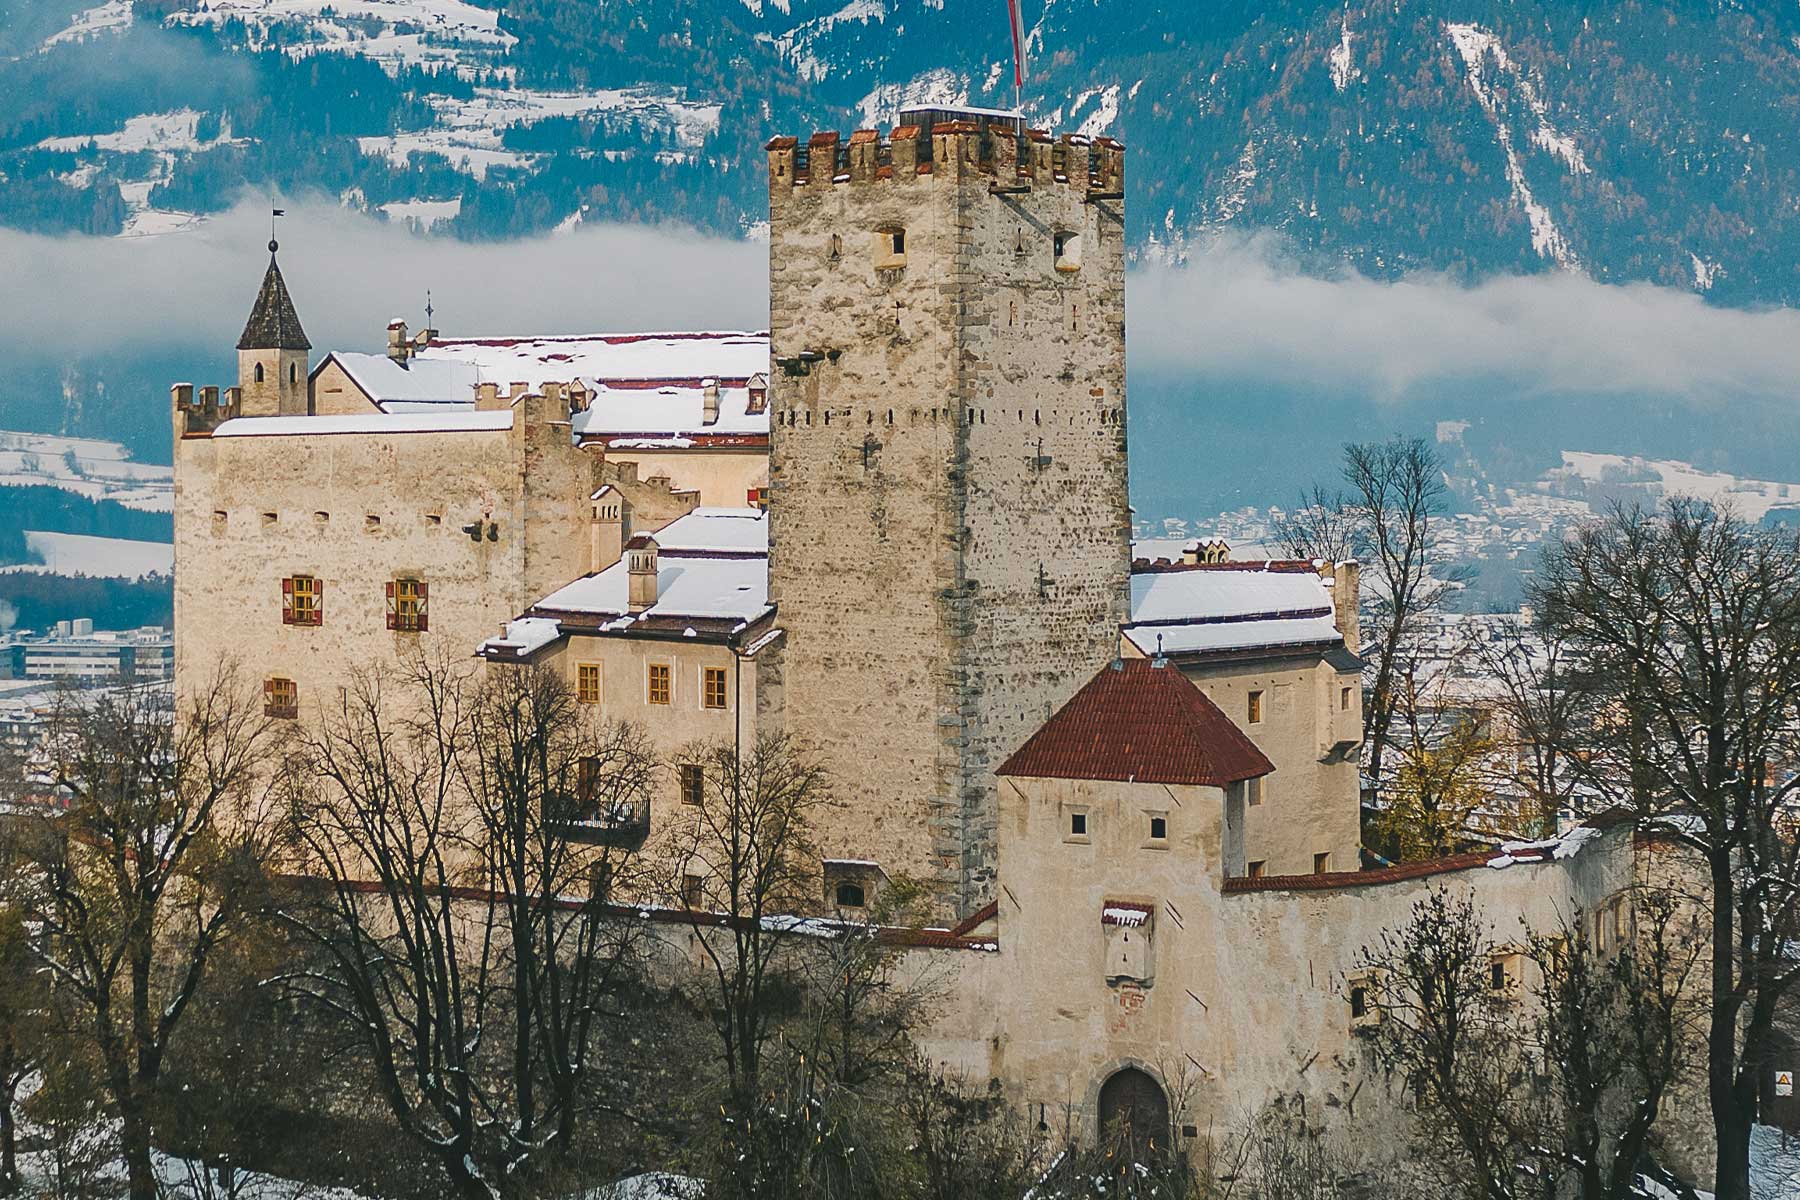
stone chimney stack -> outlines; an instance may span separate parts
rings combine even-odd
[[[720,386],[717,379],[709,378],[702,381],[703,403],[703,424],[709,426],[716,425],[719,419],[720,405]]]
[[[766,374],[758,373],[749,377],[747,382],[748,396],[747,412],[751,415],[759,415],[767,411],[768,391],[768,378]]]
[[[409,341],[406,322],[400,318],[394,318],[387,324],[388,338],[387,356],[393,361],[403,367],[407,366],[413,347]]]
[[[656,604],[658,588],[658,546],[649,534],[637,534],[625,544],[628,576],[628,610],[634,614],[643,612]]]
[[[1322,564],[1320,570],[1332,590],[1335,621],[1351,653],[1360,653],[1360,565],[1354,559],[1341,562]]]

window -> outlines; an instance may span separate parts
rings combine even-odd
[[[700,807],[704,802],[705,785],[703,767],[693,764],[683,764],[678,767],[678,780],[681,803]]]
[[[1313,874],[1327,874],[1330,869],[1330,852],[1314,853],[1313,860]]]
[[[577,666],[577,700],[583,704],[593,705],[601,703],[601,670],[599,664],[583,663]]]
[[[1162,841],[1167,839],[1167,817],[1162,815],[1152,815],[1149,822],[1150,838],[1154,841]]]
[[[1351,987],[1349,996],[1352,1016],[1353,1020],[1360,1020],[1366,1017],[1370,1012],[1369,992],[1366,984],[1356,984]]]
[[[1381,975],[1373,970],[1350,976],[1347,982],[1347,995],[1351,1012],[1352,1029],[1365,1030],[1379,1025],[1383,1016],[1381,1004]]]
[[[1352,688],[1344,687],[1340,689],[1340,711],[1350,711],[1353,693]]]
[[[283,624],[315,627],[322,625],[322,582],[311,575],[296,575],[282,579]]]
[[[1067,835],[1069,840],[1085,841],[1088,837],[1088,813],[1084,810],[1068,812],[1068,822]]]
[[[1265,876],[1266,860],[1252,860],[1247,863],[1246,876],[1251,879],[1259,879]]]
[[[1072,272],[1080,269],[1081,261],[1081,238],[1079,233],[1060,231],[1053,235],[1054,264],[1057,271]]]
[[[647,668],[647,703],[655,705],[669,705],[671,701],[671,668],[665,664],[650,664]]]
[[[1260,776],[1245,781],[1247,805],[1251,807],[1260,806],[1263,801],[1263,780]]]
[[[298,714],[297,682],[286,678],[274,677],[265,680],[264,688],[265,702],[265,715],[273,718],[290,719],[296,718]]]
[[[381,516],[374,514],[367,514],[365,517],[365,528],[370,531],[378,530],[382,523]]]
[[[890,227],[877,231],[874,237],[874,265],[879,270],[903,269],[906,265],[906,240],[905,229],[898,227]]]
[[[835,891],[835,901],[839,908],[861,908],[866,906],[866,891],[862,884],[851,881],[842,881],[837,884]]]
[[[1259,724],[1263,721],[1264,711],[1264,692],[1260,690],[1253,690],[1248,693],[1247,702],[1247,719],[1249,724]]]
[[[1491,956],[1489,968],[1489,988],[1497,995],[1509,998],[1516,997],[1520,990],[1522,957],[1518,952],[1509,950]]]
[[[428,584],[416,578],[402,577],[389,582],[386,586],[387,606],[387,628],[401,632],[424,632],[428,630]]]
[[[681,892],[681,902],[684,907],[690,909],[696,909],[702,907],[704,900],[704,880],[701,875],[692,873],[684,874]]]
[[[1496,959],[1490,963],[1490,988],[1497,991],[1504,990],[1507,984],[1505,965],[1502,960]]]
[[[727,705],[727,671],[723,668],[705,668],[703,672],[702,703],[703,707],[709,709],[725,709]]]
[[[265,378],[265,370],[263,364],[256,363],[253,369],[253,382],[260,384],[264,382]]]

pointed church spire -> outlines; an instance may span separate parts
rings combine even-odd
[[[277,242],[272,238],[269,244],[271,259],[253,308],[237,346],[239,350],[281,349],[306,351],[312,348],[302,328],[276,260]]]

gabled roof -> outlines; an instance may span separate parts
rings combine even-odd
[[[1122,632],[1142,652],[1182,655],[1259,650],[1327,650],[1342,645],[1342,633],[1337,629],[1332,593],[1310,563],[1280,561],[1263,563],[1222,563],[1134,569],[1130,579],[1131,599],[1130,618]]]
[[[272,249],[270,262],[249,318],[237,345],[238,350],[284,349],[289,350],[310,350],[311,346],[301,326]]]
[[[999,775],[1223,787],[1273,772],[1273,764],[1227,716],[1174,666],[1147,659],[1118,660],[1103,669],[999,768]]]

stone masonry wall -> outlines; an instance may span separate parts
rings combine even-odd
[[[791,138],[771,142],[771,594],[788,635],[780,669],[787,723],[823,751],[845,808],[822,834],[827,857],[864,858],[932,881],[945,911],[977,908],[994,892],[993,769],[1114,652],[1127,601],[1128,531],[1124,423],[1122,147],[1009,136],[961,123],[895,131],[889,143],[864,130],[840,148],[835,134],[817,135],[803,156]],[[1053,249],[1066,234],[1062,270]]]

